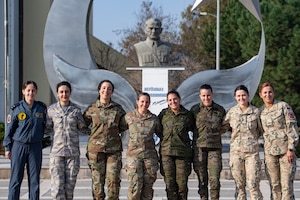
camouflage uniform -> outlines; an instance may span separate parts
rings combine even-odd
[[[221,131],[222,123],[226,113],[223,107],[213,102],[211,107],[204,106],[202,103],[194,105],[191,109],[191,111],[194,115],[196,122],[196,127],[193,135],[193,139],[194,159],[193,158],[194,170],[198,176],[199,184],[199,192],[201,199],[208,200],[209,197],[208,192],[208,178],[210,182],[210,195],[212,200],[219,199],[220,187],[220,175],[222,168],[222,154]]]
[[[259,109],[251,105],[247,109],[244,113],[240,108],[238,104],[230,109],[226,115],[224,122],[225,125],[229,125],[232,129],[232,133],[230,143],[230,164],[231,172],[236,184],[237,192],[237,200],[246,200],[246,191],[245,189],[246,183],[249,188],[250,194],[250,198],[254,200],[258,200],[263,199],[260,189],[261,161],[259,155],[259,149],[258,138],[260,137],[262,130],[259,115],[260,114]]]
[[[162,127],[158,118],[158,117],[153,114],[149,111],[146,115],[142,115],[136,110],[126,114],[125,119],[129,127],[129,139],[127,152],[126,159],[126,170],[129,182],[128,197],[129,200],[149,200],[153,199],[153,185],[155,181],[157,176],[158,164],[158,157],[153,138],[153,134],[155,133],[160,136],[162,133]]]
[[[293,159],[293,163],[289,163],[286,155],[288,149],[292,150],[294,151],[299,139],[297,123],[296,118],[291,107],[287,103],[280,101],[275,100],[272,107],[268,109],[264,106],[261,107],[261,120],[264,131],[263,135],[264,137],[264,141],[265,159],[266,169],[268,176],[271,188],[271,193],[274,200],[294,200],[293,187],[293,182],[295,174],[296,168],[296,155]]]
[[[79,137],[79,132],[82,131],[86,133],[88,130],[84,120],[82,116],[81,110],[75,104],[71,103],[67,106],[65,112],[58,102],[49,106],[47,114],[46,130],[51,131],[53,130],[53,143],[51,147],[50,154],[50,163],[51,185],[51,194],[54,199],[64,199],[69,200],[73,199],[73,194],[78,172],[80,168],[80,160]]]
[[[115,200],[119,198],[120,182],[120,173],[122,165],[122,144],[120,134],[128,128],[120,126],[120,122],[126,113],[120,105],[112,101],[106,105],[97,100],[96,102],[88,107],[84,115],[87,124],[92,123],[91,134],[88,141],[87,152],[87,157],[89,161],[89,165],[92,174],[93,196],[95,200],[105,200],[105,195],[104,188],[106,176],[108,180],[108,200]]]
[[[159,115],[159,117],[163,126],[163,136],[161,142],[160,148],[162,167],[164,176],[164,180],[166,184],[166,190],[168,199],[173,200],[183,200],[187,199],[188,188],[187,185],[188,177],[191,172],[192,150],[192,145],[189,136],[188,132],[194,130],[195,122],[192,113],[187,110],[182,106],[180,108],[180,112],[176,114],[172,112],[170,108],[163,109]]]

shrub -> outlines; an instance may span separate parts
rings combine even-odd
[[[4,132],[5,126],[6,125],[2,122],[0,122],[0,141],[2,141],[4,137],[5,131]]]

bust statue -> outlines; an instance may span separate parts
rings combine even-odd
[[[139,65],[140,66],[160,66],[169,65],[170,55],[172,47],[171,43],[161,41],[160,39],[160,35],[162,31],[162,27],[161,26],[162,24],[160,20],[151,18],[146,21],[144,30],[146,35],[147,35],[147,39],[144,41],[139,42],[135,44],[133,44],[137,54]]]

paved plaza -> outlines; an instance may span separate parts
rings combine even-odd
[[[87,161],[85,157],[87,138],[86,136],[80,136],[81,162],[81,169],[78,178],[74,194],[74,199],[79,200],[92,199],[90,171],[87,165]],[[220,200],[234,200],[235,184],[231,177],[230,171],[228,166],[229,154],[229,140],[223,137],[223,168],[221,182],[221,196]],[[49,147],[43,150],[43,168],[41,174],[41,196],[40,200],[52,200],[50,190],[51,186],[50,181],[50,177],[48,169],[49,163],[49,155],[50,149]],[[0,156],[0,200],[7,199],[9,179],[10,169],[10,162],[2,156]],[[198,182],[195,173],[192,172],[189,179],[188,186],[189,188],[188,199],[193,200],[200,199],[198,192]],[[154,185],[154,200],[166,200],[165,185],[160,173],[157,180]],[[127,195],[128,183],[123,169],[122,172],[122,178],[120,196],[120,200],[123,200],[127,199]],[[300,182],[299,175],[300,177],[299,168],[300,161],[298,158],[297,164],[298,168],[297,179],[294,183],[294,191],[296,200],[300,200]],[[260,186],[265,200],[270,199],[270,188],[267,180],[262,180]],[[28,199],[28,188],[26,174],[21,189],[21,199],[23,200]],[[124,145],[123,160],[123,166],[126,158],[125,156],[126,148]],[[261,157],[263,160],[263,153],[261,149]],[[247,195],[249,200],[249,191]]]
[[[79,200],[92,199],[91,179],[78,179],[75,190],[74,195],[74,199]],[[234,200],[235,185],[232,180],[221,180],[221,196],[220,200]],[[154,200],[166,200],[165,185],[162,179],[158,179],[154,186]],[[50,179],[41,179],[41,200],[48,200],[52,199],[50,192]],[[188,200],[194,200],[199,199],[197,184],[198,184],[196,179],[189,179],[189,187]],[[8,190],[8,186],[9,180],[7,179],[2,179],[0,182],[0,200],[7,199]],[[268,182],[265,180],[261,180],[261,190],[265,199],[267,200],[270,199],[270,194]],[[122,179],[121,186],[120,196],[120,200],[124,200],[127,199],[127,195],[128,183],[125,179]],[[21,190],[21,199],[24,200],[28,199],[28,193],[27,180],[24,180]],[[300,200],[300,181],[295,181],[295,194],[296,200]]]

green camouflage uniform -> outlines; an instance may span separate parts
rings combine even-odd
[[[166,188],[167,196],[169,200],[183,200],[187,199],[188,188],[187,185],[188,177],[191,172],[192,150],[192,145],[189,136],[188,132],[194,130],[195,124],[193,116],[191,112],[190,112],[182,106],[180,108],[180,112],[176,114],[172,112],[170,108],[163,109],[159,115],[159,117],[163,126],[163,135],[160,147],[161,160],[162,164],[162,168],[164,176],[164,180],[166,184]]]
[[[98,99],[95,103],[89,106],[84,115],[85,120],[88,124],[92,123],[91,134],[88,141],[87,150],[87,156],[92,175],[93,189],[93,197],[97,200],[105,200],[105,194],[104,189],[105,181],[107,177],[108,181],[107,187],[108,189],[108,200],[115,200],[119,198],[120,182],[120,173],[122,165],[122,145],[120,133],[126,130],[126,126],[121,126],[120,122],[126,113],[120,105],[112,101],[107,104],[102,104]]]
[[[260,189],[261,161],[259,155],[259,147],[258,140],[261,134],[262,130],[259,116],[260,114],[259,109],[251,105],[243,112],[240,108],[238,104],[229,110],[226,115],[224,122],[225,125],[229,125],[232,129],[232,133],[230,143],[230,164],[231,172],[236,184],[237,192],[237,200],[246,200],[246,192],[245,188],[246,182],[250,192],[250,199],[255,200],[259,200],[263,199]]]
[[[160,137],[162,133],[162,127],[159,120],[157,116],[153,114],[149,111],[145,115],[139,114],[138,109],[126,114],[125,119],[129,127],[129,136],[128,147],[126,157],[126,170],[129,182],[128,197],[129,200],[153,200],[153,185],[157,177],[158,163],[158,157],[153,138],[153,134],[155,133]]]
[[[261,107],[261,120],[264,131],[263,135],[264,137],[264,143],[265,159],[266,169],[270,184],[271,188],[271,193],[274,200],[294,200],[293,186],[293,182],[295,174],[296,168],[296,155],[294,158],[292,163],[289,163],[286,154],[288,149],[295,151],[295,146],[298,144],[299,136],[296,118],[291,107],[287,103],[280,101],[275,100],[272,107],[268,109],[264,106]]]
[[[191,109],[191,111],[194,115],[196,121],[196,125],[195,130],[193,136],[193,141],[194,157],[193,162],[194,170],[198,176],[199,184],[199,190],[198,192],[203,200],[208,200],[209,197],[208,192],[208,178],[210,183],[210,192],[211,200],[215,200],[219,199],[220,187],[220,175],[222,168],[222,154],[221,131],[222,123],[226,113],[223,107],[213,102],[211,107],[204,106],[202,103],[194,105]]]

